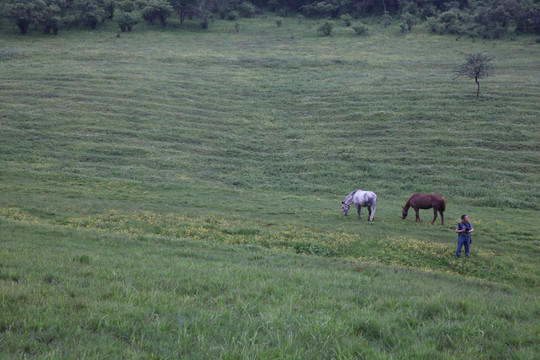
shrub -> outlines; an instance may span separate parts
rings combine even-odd
[[[403,21],[402,20],[399,24],[401,33],[405,33],[407,30],[407,24]]]
[[[440,35],[444,34],[446,30],[446,26],[438,21],[438,19],[434,17],[432,17],[428,19],[427,23],[431,31],[435,33]]]
[[[300,8],[300,11],[307,17],[320,17],[331,16],[332,12],[336,10],[336,6],[330,3],[322,1],[316,3],[305,5]]]
[[[281,6],[279,0],[269,0],[268,2],[268,6],[270,10],[275,12],[279,10],[280,10]]]
[[[507,32],[510,36],[511,40],[515,40],[516,39],[517,31],[517,26],[515,22],[513,21],[512,21],[508,24],[507,31]]]
[[[135,3],[131,1],[121,1],[116,4],[118,9],[123,12],[133,12],[135,9]]]
[[[140,21],[140,17],[137,14],[133,13],[120,11],[115,17],[116,22],[117,22],[119,27],[122,32],[131,31],[134,25],[135,25]]]
[[[251,17],[255,15],[255,7],[252,3],[248,2],[242,2],[238,7],[237,9],[241,16],[244,17]]]
[[[392,18],[391,17],[387,11],[385,11],[383,15],[381,17],[382,24],[384,28],[389,27],[387,26],[391,25]]]
[[[220,2],[221,3],[216,4],[214,11],[219,17],[221,19],[226,19],[230,12],[230,9],[228,5]]]
[[[86,1],[84,2],[77,2],[77,9],[80,13],[80,19],[84,24],[89,25],[92,30],[96,29],[98,24],[104,22],[108,15],[106,9],[99,3],[95,1]]]
[[[204,29],[208,29],[210,22],[210,16],[204,15],[200,18],[200,23],[199,23],[201,28]]]
[[[333,28],[333,24],[328,21],[326,21],[321,25],[319,26],[318,31],[322,33],[325,36],[330,36],[332,32]]]
[[[340,17],[341,19],[347,27],[351,26],[352,16],[348,14],[345,14]]]
[[[356,34],[360,35],[364,34],[368,30],[367,26],[363,25],[364,24],[354,25],[353,30],[354,30]]]
[[[505,31],[505,29],[502,25],[498,24],[497,24],[493,30],[492,29],[491,36],[496,39],[497,39],[501,38]]]
[[[167,17],[171,15],[175,11],[168,2],[164,0],[150,0],[142,10],[142,14],[144,19],[145,20],[152,24],[155,19],[159,19],[160,22],[163,27],[167,27]]]
[[[277,13],[277,15],[283,17],[287,17],[289,15],[289,11],[287,7],[283,8],[281,8]]]
[[[417,22],[417,18],[413,15],[409,13],[404,13],[401,17],[403,22],[407,25],[406,26],[407,30],[411,30],[413,25]]]
[[[462,23],[457,20],[455,20],[450,23],[446,25],[446,31],[451,34],[454,34],[461,35],[466,32],[466,27]]]
[[[458,18],[457,14],[454,10],[450,10],[440,14],[440,16],[438,18],[439,21],[445,24],[449,24],[453,22],[458,20]]]
[[[233,21],[238,19],[239,15],[240,14],[236,11],[232,11],[227,14],[227,18],[229,21]]]

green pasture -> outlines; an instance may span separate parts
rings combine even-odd
[[[3,358],[164,359],[269,359],[534,359],[538,354],[538,346],[540,306],[537,295],[492,282],[430,271],[384,266],[375,261],[360,261],[291,254],[254,245],[227,245],[152,236],[137,237],[94,230],[75,230],[67,227],[3,222],[2,253],[0,272],[1,290],[0,344]]]
[[[540,329],[539,279],[540,141],[540,45],[534,37],[485,41],[431,35],[419,26],[403,36],[396,25],[384,29],[372,21],[367,35],[357,36],[352,29],[336,23],[332,37],[321,37],[317,22],[286,17],[279,28],[272,15],[237,22],[217,20],[204,32],[193,23],[166,29],[138,24],[133,32],[117,35],[112,22],[95,31],[71,30],[49,37],[35,32],[21,37],[7,23],[0,24],[0,358],[14,358],[269,359],[533,359],[539,357]],[[432,210],[421,211],[422,223],[415,223],[413,211],[402,221],[401,208],[413,192],[436,192],[447,198],[446,225],[430,225]],[[495,57],[495,76],[482,80],[479,101],[473,79],[454,79],[453,71],[472,51],[483,51]],[[379,200],[374,223],[356,219],[354,210],[344,218],[339,204],[350,191],[360,188],[377,192]],[[455,226],[463,212],[468,214],[475,228],[470,259],[455,259]]]

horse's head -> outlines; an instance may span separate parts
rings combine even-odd
[[[404,207],[402,207],[402,219],[405,219],[407,217],[408,213],[408,209],[407,209]]]
[[[345,217],[348,213],[350,206],[348,205],[344,202],[342,202],[342,208],[343,214]]]

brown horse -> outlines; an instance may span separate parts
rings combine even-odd
[[[416,222],[421,222],[419,215],[419,209],[426,209],[433,208],[434,216],[434,220],[430,223],[433,225],[437,217],[437,212],[441,214],[442,225],[444,225],[444,212],[446,207],[446,203],[445,199],[441,196],[437,194],[424,194],[414,193],[408,200],[404,207],[402,207],[402,219],[406,219],[410,206],[414,209],[416,213]]]

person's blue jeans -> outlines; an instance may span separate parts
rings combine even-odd
[[[464,245],[465,247],[465,255],[468,256],[469,256],[470,243],[470,238],[466,238],[460,237],[458,239],[458,244],[456,253],[456,257],[458,257],[459,258],[461,254],[461,250]]]

